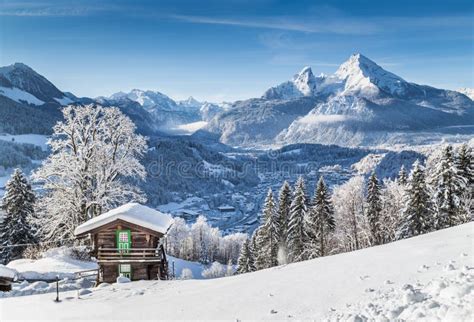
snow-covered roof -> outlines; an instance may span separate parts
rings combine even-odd
[[[165,234],[173,221],[172,217],[168,214],[163,213],[154,209],[147,207],[137,203],[128,203],[102,214],[89,220],[76,228],[74,232],[76,236],[80,235],[119,219],[137,225],[141,226],[160,233]]]
[[[0,278],[5,278],[13,280],[15,277],[17,273],[16,270],[12,269],[0,264]]]

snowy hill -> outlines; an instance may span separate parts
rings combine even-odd
[[[77,297],[77,292],[61,293],[61,304],[54,303],[52,294],[0,299],[0,320],[18,319],[77,320],[122,319],[167,319],[234,320],[238,319],[267,320],[305,320],[338,319],[349,320],[366,319],[385,320],[468,321],[474,312],[474,276],[472,243],[474,222],[381,246],[231,277],[210,280],[164,281],[144,281],[120,284],[93,289],[91,293]],[[23,309],[28,302],[28,310]],[[126,310],[116,310],[125,306]]]
[[[221,142],[239,145],[306,143],[338,144],[347,146],[403,143],[414,144],[426,144],[436,142],[445,137],[455,138],[452,134],[462,134],[465,138],[474,134],[474,102],[464,95],[458,92],[411,83],[386,70],[368,58],[360,54],[354,54],[331,76],[322,75],[315,77],[310,67],[306,67],[292,79],[268,90],[258,99],[236,102],[231,110],[220,113],[208,123],[207,130],[221,134]]]

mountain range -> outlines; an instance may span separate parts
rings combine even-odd
[[[50,133],[52,125],[61,118],[60,107],[69,104],[97,103],[107,106],[117,106],[135,122],[139,131],[146,134],[180,134],[198,130],[198,137],[217,137],[221,142],[232,145],[245,146],[303,143],[337,144],[345,146],[390,144],[399,143],[425,143],[455,135],[468,136],[474,134],[474,105],[471,89],[452,91],[412,83],[386,70],[362,54],[354,54],[331,75],[315,75],[310,67],[305,67],[290,80],[265,91],[261,97],[229,103],[200,102],[191,97],[182,101],[177,101],[158,91],[134,89],[129,92],[118,92],[108,97],[80,98],[69,92],[63,92],[45,78],[26,65],[19,63],[0,68],[0,132],[15,134],[33,133],[44,134]]]
[[[212,132],[219,133],[223,142],[234,145],[310,143],[337,144],[347,146],[388,144],[399,143],[424,143],[450,135],[454,132],[470,135],[474,134],[474,103],[470,98],[461,93],[408,82],[402,78],[386,70],[361,54],[354,54],[332,75],[315,76],[310,67],[306,67],[291,80],[269,89],[259,98],[238,102],[228,111],[219,114],[208,124],[207,129]]]

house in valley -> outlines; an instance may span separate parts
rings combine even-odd
[[[118,276],[124,276],[134,280],[167,279],[168,265],[163,244],[163,240],[173,221],[171,216],[137,203],[128,203],[91,219],[76,228],[75,235],[79,238],[90,237],[94,255],[97,259],[99,266],[98,282],[115,282]]]

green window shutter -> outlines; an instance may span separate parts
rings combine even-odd
[[[119,252],[126,253],[128,252],[131,247],[131,234],[130,230],[116,230],[116,241],[117,247]]]

